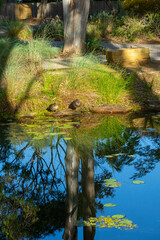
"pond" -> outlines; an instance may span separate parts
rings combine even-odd
[[[143,240],[160,240],[160,123],[160,115],[152,114],[109,116],[86,114],[80,118],[72,119],[55,119],[51,117],[39,117],[32,119],[9,120],[1,121],[0,128],[0,239],[32,239],[59,240],[63,238],[67,240],[99,240],[103,239],[118,240]]]

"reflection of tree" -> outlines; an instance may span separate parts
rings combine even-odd
[[[88,220],[89,217],[95,217],[95,195],[94,176],[94,161],[93,150],[92,148],[89,152],[85,151],[81,154],[82,168],[82,187],[83,205],[83,218],[84,220]],[[84,236],[84,240],[91,239],[89,240],[94,240],[95,231],[95,227],[91,226],[84,226],[83,231]]]
[[[159,161],[160,157],[160,142],[158,133],[156,131],[152,131],[148,128],[157,128],[158,126],[156,117],[149,115],[145,115],[147,116],[140,120],[137,117],[137,121],[140,127],[141,128],[137,129],[138,125],[136,125],[136,129],[132,124],[132,128],[125,128],[118,134],[105,138],[103,140],[96,143],[95,154],[100,164],[107,162],[110,167],[114,170],[118,171],[122,171],[122,170],[125,165],[134,166],[135,172],[131,178],[136,179],[144,176],[153,170]],[[142,144],[142,138],[146,144]],[[113,156],[108,158],[107,156]]]
[[[0,180],[1,185],[0,206],[0,223],[3,234],[10,236],[11,239],[18,239],[22,237],[27,237],[34,236],[39,237],[53,233],[64,226],[64,214],[61,213],[65,211],[64,205],[65,199],[64,200],[65,191],[64,187],[60,187],[63,180],[61,175],[57,177],[57,172],[60,166],[60,163],[54,164],[53,149],[55,146],[50,141],[50,147],[51,157],[50,161],[45,157],[46,150],[38,145],[25,142],[20,149],[16,149],[16,144],[14,147],[14,155],[12,149],[12,159],[6,156],[1,158],[1,176]],[[5,156],[6,150],[5,147],[3,153],[1,151],[1,156]],[[29,158],[26,157],[30,151]],[[6,211],[3,215],[2,209]],[[28,213],[31,216],[28,218]],[[58,138],[57,142],[61,140]]]
[[[79,164],[79,160],[77,156],[77,154],[74,148],[70,142],[67,143],[67,148],[65,160],[66,166],[66,184],[67,188],[66,199],[66,220],[64,232],[63,237],[66,240],[76,240],[77,238],[77,229],[76,224],[77,220],[78,202],[78,178]]]
[[[1,141],[0,164],[1,169],[0,174],[1,194],[0,213],[1,229],[5,235],[10,230],[9,234],[14,236],[14,229],[18,228],[16,238],[24,237],[31,237],[40,238],[61,229],[65,226],[64,235],[64,239],[77,239],[77,232],[76,221],[82,218],[85,220],[96,215],[96,209],[103,209],[101,199],[108,196],[114,196],[115,190],[104,186],[104,179],[112,177],[111,168],[117,171],[121,171],[125,165],[133,165],[135,168],[135,172],[132,178],[142,177],[153,169],[158,161],[160,156],[159,149],[160,144],[158,134],[154,133],[150,133],[133,128],[123,127],[117,119],[112,117],[105,120],[102,125],[92,128],[84,129],[82,128],[71,130],[70,134],[73,139],[68,142],[59,136],[53,137],[49,137],[44,140],[31,140],[25,135],[21,142],[21,148],[16,137],[12,145],[3,131],[3,137]],[[92,225],[84,228],[84,239],[94,239],[95,229]],[[141,138],[146,138],[149,144],[141,145]],[[4,220],[14,216],[14,221],[10,221],[5,225]],[[81,176],[81,186],[78,186],[78,180]],[[113,155],[112,159],[105,157],[107,155]],[[124,153],[121,155],[115,155],[113,154]],[[136,158],[132,157],[134,155],[138,156]],[[108,169],[108,164],[112,167]],[[6,210],[2,214],[2,209]],[[29,219],[27,214],[31,214]],[[64,213],[66,208],[66,217]],[[26,225],[22,226],[25,221]],[[151,125],[154,126],[154,121]],[[81,167],[79,169],[79,162]]]

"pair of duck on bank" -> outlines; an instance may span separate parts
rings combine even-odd
[[[80,107],[81,103],[80,100],[77,99],[75,100],[74,101],[70,103],[68,107],[73,110],[76,110],[77,107]],[[59,106],[55,103],[52,104],[51,103],[47,109],[48,111],[53,112],[57,111],[59,107],[57,107]]]

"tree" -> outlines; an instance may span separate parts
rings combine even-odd
[[[64,46],[63,53],[66,54],[78,54],[82,52],[84,50],[85,46],[86,30],[88,18],[90,4],[90,0],[63,0],[63,8],[64,28]]]

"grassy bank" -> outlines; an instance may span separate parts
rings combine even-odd
[[[32,111],[40,107],[41,98],[39,94],[41,93],[41,89],[43,85],[41,81],[42,63],[44,58],[51,58],[56,57],[59,53],[59,49],[51,47],[50,43],[45,40],[34,40],[27,42],[17,40],[5,39],[0,39],[0,60],[1,64],[0,69],[0,97],[1,101],[0,108],[0,112],[14,112],[26,110],[27,111]],[[42,99],[42,105],[45,101],[45,99]],[[29,99],[29,104],[27,103]]]
[[[61,110],[68,108],[68,104],[76,98],[80,99],[82,103],[82,109],[87,110],[92,106],[105,103],[112,104],[119,103],[123,105],[130,104],[127,96],[129,95],[130,88],[133,81],[133,76],[125,74],[123,70],[114,70],[108,66],[102,65],[96,56],[90,55],[75,59],[73,67],[70,71],[54,72],[56,73],[48,72],[43,72],[42,65],[44,59],[58,57],[59,51],[57,48],[52,48],[48,41],[42,40],[32,40],[28,42],[19,41],[15,41],[7,39],[0,39],[0,45],[1,57],[0,61],[2,62],[0,72],[0,112],[2,113],[6,112],[9,113],[29,112],[38,111],[38,112],[45,111],[50,103],[57,102]]]

